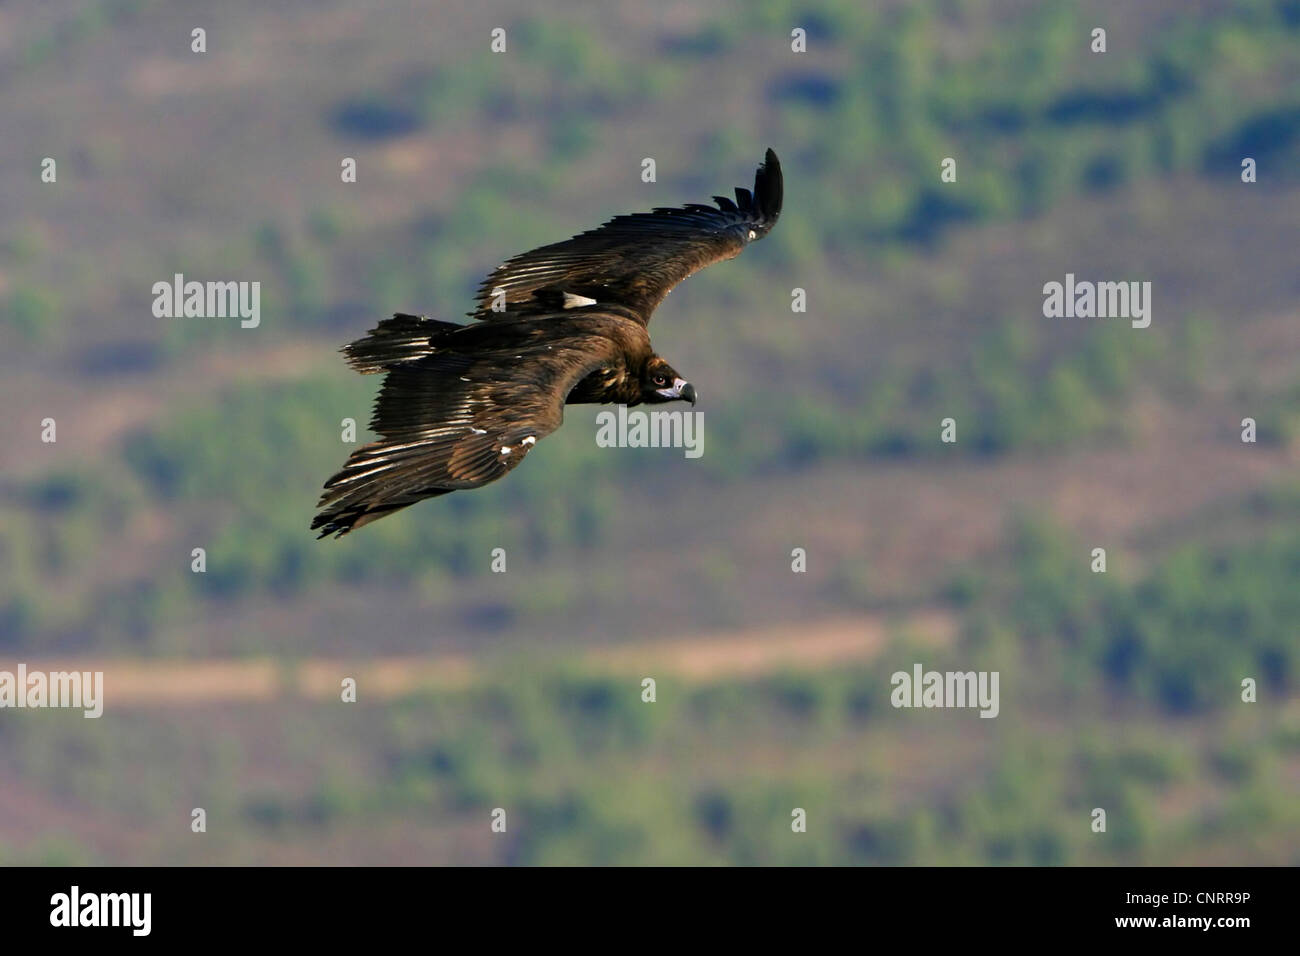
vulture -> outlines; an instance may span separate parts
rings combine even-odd
[[[734,257],[773,228],[782,207],[783,183],[778,156],[769,148],[751,190],[735,188],[735,200],[715,195],[715,205],[692,204],[615,217],[598,228],[516,256],[504,262],[480,284],[470,323],[462,324],[398,313],[342,349],[348,364],[362,374],[385,374],[369,426],[380,438],[357,449],[338,472],[326,482],[310,529],[338,537],[426,498],[479,487],[500,478],[519,465],[535,444],[562,424],[564,404],[591,403],[648,404],[697,400],[695,387],[653,350],[648,333],[649,317],[675,285],[713,263]]]

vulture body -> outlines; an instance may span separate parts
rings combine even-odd
[[[342,348],[348,363],[361,374],[386,373],[369,427],[382,437],[354,452],[340,471],[326,482],[311,529],[339,536],[421,500],[488,484],[516,467],[536,443],[562,424],[564,404],[695,402],[695,390],[651,346],[647,327],[652,312],[675,285],[709,264],[734,257],[773,228],[782,207],[782,177],[778,157],[769,149],[757,172],[753,191],[736,188],[736,200],[714,196],[717,206],[690,205],[616,217],[600,227],[508,259],[482,282],[470,324],[462,325],[402,313],[382,321],[364,337]]]

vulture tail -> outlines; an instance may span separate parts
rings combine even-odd
[[[419,316],[397,313],[392,318],[383,320],[364,337],[345,346],[342,350],[349,365],[357,371],[366,374],[378,373],[399,364],[428,356],[433,350],[431,340],[462,327],[456,324]]]

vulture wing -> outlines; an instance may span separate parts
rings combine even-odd
[[[378,371],[384,354],[391,358],[369,427],[383,437],[356,450],[343,467],[325,485],[311,529],[340,535],[423,499],[492,482],[518,466],[534,444],[562,424],[564,400],[574,385],[597,367],[623,361],[623,349],[611,337],[597,332],[595,319],[573,324],[536,319],[490,325],[451,326],[452,332],[439,334],[444,324],[397,315],[345,350],[351,363],[361,371]],[[640,330],[627,319],[612,319],[616,322]]]
[[[783,186],[780,164],[774,152],[768,148],[764,163],[758,168],[753,191],[735,188],[736,201],[714,196],[717,206],[691,204],[681,208],[657,208],[652,212],[618,216],[596,229],[519,255],[501,265],[482,282],[473,316],[484,321],[497,321],[561,310],[618,305],[631,309],[642,326],[673,286],[710,264],[737,256],[749,243],[768,234],[781,211]]]

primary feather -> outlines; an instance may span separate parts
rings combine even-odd
[[[717,207],[695,204],[618,216],[597,228],[511,258],[491,273],[480,286],[474,318],[488,321],[548,311],[564,293],[593,300],[595,304],[619,304],[631,308],[643,325],[672,288],[705,266],[736,256],[751,242],[764,237],[776,223],[783,202],[783,182],[779,160],[770,148],[757,172],[753,191],[736,188],[736,202],[716,196]]]

